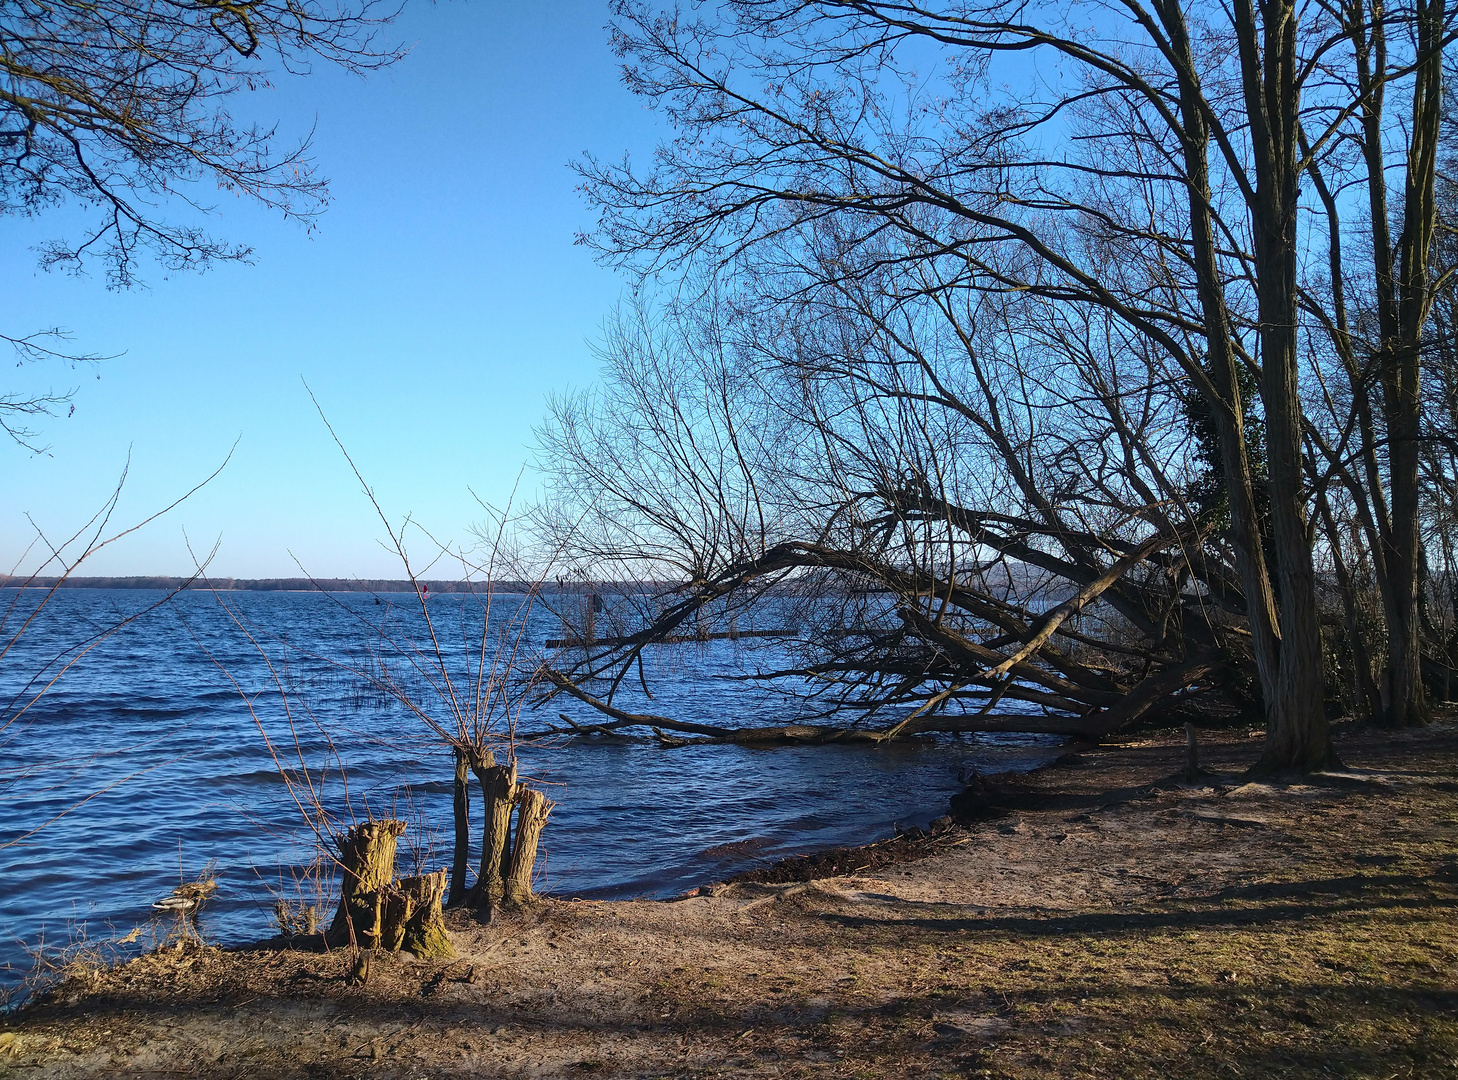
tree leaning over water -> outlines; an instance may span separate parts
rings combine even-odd
[[[1056,677],[1074,716],[1094,716],[1131,696],[1164,702],[1243,671],[1268,727],[1263,771],[1318,769],[1334,761],[1327,730],[1322,598],[1312,501],[1339,490],[1367,545],[1381,556],[1381,630],[1362,645],[1381,662],[1374,712],[1398,725],[1423,719],[1417,418],[1420,346],[1441,277],[1430,273],[1443,51],[1453,31],[1443,3],[1381,8],[1323,5],[806,3],[740,0],[689,15],[621,3],[614,33],[630,87],[662,108],[678,131],[646,171],[589,160],[585,189],[603,212],[595,242],[608,260],[676,290],[674,304],[723,329],[725,381],[691,391],[713,406],[773,366],[794,375],[828,463],[858,439],[859,471],[837,466],[845,497],[771,517],[744,449],[754,429],[716,406],[720,479],[738,469],[744,482],[726,489],[707,480],[669,515],[684,519],[635,544],[625,527],[584,558],[662,556],[687,582],[668,623],[766,576],[829,571],[890,585],[901,632],[864,638],[862,655],[821,656],[806,674],[902,670],[902,694],[927,674],[933,711],[974,683],[998,697]],[[547,440],[564,464],[556,494],[564,507],[599,485],[644,430],[610,432],[583,403],[561,407]],[[1133,648],[1131,663],[1073,696],[1068,620],[1096,601],[1113,608],[1134,641],[1087,644],[1102,655]],[[1043,568],[1065,586],[1045,611],[1022,610],[988,584],[996,560]],[[916,558],[871,566],[865,546],[879,531],[922,545]],[[622,678],[634,644],[568,674]],[[667,520],[652,482],[641,499],[615,492],[646,519]],[[670,407],[685,449],[705,447]],[[948,612],[990,634],[952,634]],[[737,520],[723,492],[744,491]],[[986,451],[971,469],[969,437]],[[680,454],[684,469],[715,467]]]

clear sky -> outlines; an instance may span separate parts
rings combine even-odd
[[[648,155],[661,130],[659,119],[623,88],[607,41],[605,0],[521,4],[491,0],[412,2],[395,32],[414,49],[398,66],[364,80],[328,69],[253,96],[246,110],[279,118],[284,136],[315,130],[314,153],[334,197],[315,234],[225,195],[211,231],[255,247],[255,262],[169,278],[151,268],[146,289],[109,293],[100,272],[79,278],[37,270],[33,246],[46,237],[75,232],[64,212],[28,220],[2,219],[0,325],[11,335],[57,325],[71,329],[77,350],[125,354],[93,371],[8,372],[3,385],[79,386],[74,417],[44,422],[47,457],[0,444],[0,552],[6,571],[33,534],[25,514],[54,534],[83,522],[108,496],[131,450],[131,469],[117,521],[132,522],[165,505],[209,473],[239,443],[223,475],[172,514],[87,564],[87,574],[179,574],[191,569],[182,533],[203,551],[222,538],[213,573],[234,577],[295,576],[299,565],[317,576],[399,576],[398,565],[376,545],[382,530],[300,383],[306,379],[392,518],[411,513],[444,539],[464,539],[481,514],[467,488],[494,504],[505,501],[524,463],[548,393],[593,381],[597,371],[589,345],[626,286],[572,240],[593,222],[567,163],[587,149],[603,157]]]

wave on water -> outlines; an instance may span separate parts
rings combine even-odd
[[[436,866],[449,864],[453,763],[411,717],[357,692],[336,666],[316,659],[288,673],[306,687],[315,716],[287,722],[268,693],[272,674],[208,593],[185,593],[99,645],[29,710],[4,749],[20,780],[0,789],[0,981],[17,979],[29,962],[23,943],[65,935],[79,925],[119,936],[155,920],[152,902],[211,862],[220,889],[200,917],[201,932],[223,943],[269,936],[275,891],[293,889],[298,866],[312,863],[316,849],[260,732],[261,723],[292,768],[297,753],[318,769],[325,798],[338,813],[395,813],[419,824],[418,857]],[[1061,740],[1046,735],[920,738],[883,746],[841,745],[760,750],[731,746],[676,752],[642,739],[575,739],[522,748],[521,771],[546,785],[557,806],[541,842],[546,889],[562,895],[604,898],[671,895],[767,861],[839,845],[867,842],[941,815],[968,764],[983,771],[1031,768],[1057,755]],[[750,661],[741,641],[670,648],[647,660],[649,678],[658,677],[653,711],[706,722],[732,714],[760,724],[797,721],[787,698],[715,676],[743,673]],[[368,594],[259,593],[229,595],[246,616],[307,658],[358,656],[361,625],[379,609]],[[79,631],[157,601],[158,593],[76,590],[58,592],[0,669],[0,700],[8,700],[32,673]],[[552,703],[582,721],[592,720],[579,705]],[[533,630],[539,643],[553,630],[545,620]]]

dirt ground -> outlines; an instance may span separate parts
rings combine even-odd
[[[542,902],[526,915],[485,927],[457,918],[452,964],[382,957],[364,987],[346,984],[346,956],[272,947],[227,951],[196,945],[168,948],[116,969],[80,974],[25,1010],[0,1021],[0,1076],[9,1077],[1077,1077],[1458,1077],[1458,730],[1450,722],[1402,734],[1339,728],[1338,747],[1350,771],[1297,785],[1244,784],[1239,773],[1257,756],[1259,739],[1238,731],[1202,746],[1213,775],[1196,787],[1168,780],[1184,762],[1178,740],[1158,738],[1087,752],[962,807],[1003,816],[797,864],[671,902]]]

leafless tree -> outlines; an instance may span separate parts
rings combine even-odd
[[[188,579],[140,609],[74,633],[61,633],[56,647],[38,659],[23,653],[22,642],[38,623],[48,617],[47,608],[80,568],[97,554],[166,515],[216,477],[227,464],[227,458],[218,469],[172,504],[134,524],[118,528],[112,524],[126,480],[125,469],[110,497],[86,523],[67,536],[54,537],[37,526],[32,542],[9,571],[0,575],[0,675],[4,689],[0,693],[0,802],[21,803],[58,792],[74,792],[50,818],[34,821],[16,835],[0,841],[0,848],[22,843],[98,795],[135,777],[106,775],[105,758],[130,748],[119,747],[101,754],[81,754],[49,737],[34,721],[42,698],[73,668],[108,639],[164,605],[196,578]],[[211,559],[211,554],[199,561],[199,574]]]
[[[345,790],[334,806],[320,785],[331,768],[344,772],[340,751],[359,736],[311,701],[311,690],[286,677],[292,663],[322,664],[399,708],[409,722],[396,738],[450,751],[454,759],[453,809],[454,845],[447,904],[470,903],[486,918],[503,902],[522,903],[529,898],[539,836],[554,805],[538,787],[518,778],[519,720],[540,678],[540,658],[528,631],[542,576],[527,579],[524,595],[513,590],[525,577],[511,537],[510,505],[499,513],[482,504],[487,520],[478,530],[479,545],[471,550],[439,542],[410,517],[396,524],[388,516],[320,407],[321,417],[378,517],[389,552],[397,559],[410,585],[410,602],[397,608],[393,597],[376,597],[382,606],[364,612],[325,593],[338,604],[340,618],[355,627],[361,651],[355,656],[327,656],[288,643],[253,622],[219,590],[213,593],[233,624],[254,645],[268,673],[268,698],[276,700],[285,726],[275,734],[254,702],[257,694],[215,659],[240,694],[324,858],[337,859],[336,849],[348,855],[347,828],[361,824]],[[480,865],[473,888],[466,889],[471,843],[469,781],[474,774],[481,790]],[[459,568],[460,589],[433,602],[425,575],[443,563]],[[299,736],[300,729],[324,734],[324,759],[311,762]],[[411,552],[411,537],[424,540],[426,566],[419,565]]]
[[[379,41],[378,31],[396,12],[371,0],[252,0],[241,4],[214,0],[13,0],[0,11],[0,214],[31,216],[68,203],[94,212],[82,234],[48,241],[41,249],[42,266],[79,270],[97,260],[114,288],[135,284],[142,254],[149,251],[169,270],[204,267],[217,260],[247,260],[250,248],[212,237],[197,220],[209,210],[206,200],[219,190],[235,192],[310,225],[325,204],[327,189],[309,157],[307,141],[281,148],[275,128],[235,121],[227,103],[239,93],[266,87],[278,73],[305,74],[319,60],[361,73],[392,62],[402,51]],[[0,397],[0,426],[20,442],[32,443],[19,418],[47,413],[69,401],[69,394],[51,392]],[[63,337],[52,331],[1,337],[15,347],[22,362],[43,358],[97,359],[67,350]]]
[[[614,590],[610,620],[631,630],[562,650],[550,676],[556,688],[608,713],[601,730],[639,724],[737,741],[880,739],[924,730],[1049,731],[1097,737],[1153,714],[1190,715],[1195,708],[1237,710],[1248,704],[1224,671],[1251,663],[1238,621],[1239,588],[1230,559],[1185,493],[1193,470],[1178,385],[1167,370],[1106,337],[1118,324],[1033,322],[1014,326],[1027,307],[953,287],[893,296],[859,276],[836,295],[774,308],[782,322],[724,315],[756,306],[717,299],[664,317],[629,311],[612,326],[603,388],[558,401],[542,438],[550,491],[537,519],[590,576],[638,585]],[[738,729],[626,712],[612,702],[627,677],[643,680],[642,651],[699,623],[712,606],[748,614],[767,596],[800,630],[791,643],[795,663],[756,672],[763,682],[797,686],[829,716],[857,719],[795,729]]]
[[[1388,288],[1393,329],[1380,350],[1392,388],[1387,427],[1412,419],[1412,322],[1424,320],[1432,291],[1420,265],[1432,235],[1423,195],[1431,189],[1442,50],[1451,38],[1450,15],[1441,4],[1388,7],[1274,4],[879,3],[858,1],[732,0],[691,14],[623,2],[614,27],[630,88],[661,107],[678,130],[646,170],[588,160],[585,189],[603,211],[595,241],[608,259],[659,282],[682,270],[751,275],[773,301],[791,301],[869,274],[895,276],[892,296],[951,288],[1027,302],[1030,313],[1011,324],[1110,325],[1107,340],[1171,373],[1208,425],[1233,589],[1268,727],[1262,770],[1315,769],[1334,761],[1323,706],[1323,639],[1310,509],[1302,302],[1314,247],[1298,224],[1304,210],[1322,205],[1302,178],[1343,163],[1337,147],[1376,147],[1350,167],[1374,195],[1382,180],[1367,158],[1407,163],[1403,230],[1393,243]],[[1420,700],[1389,711],[1392,720],[1420,715],[1421,685],[1395,672],[1391,692]],[[1410,91],[1415,113],[1383,111],[1374,92]],[[1412,535],[1404,497],[1391,536],[1409,562]],[[1405,459],[1384,480],[1394,494],[1412,474]]]
[[[1356,3],[1340,9],[1332,31],[1345,37],[1340,50],[1310,59],[1314,76],[1352,99],[1350,114],[1321,148],[1299,131],[1306,176],[1317,199],[1312,213],[1318,229],[1309,249],[1313,267],[1299,276],[1299,306],[1310,327],[1313,408],[1307,413],[1312,448],[1311,484],[1319,503],[1337,497],[1351,509],[1341,517],[1358,531],[1363,559],[1369,559],[1380,609],[1381,640],[1357,645],[1366,653],[1375,645],[1381,660],[1368,712],[1391,727],[1422,723],[1428,718],[1423,672],[1422,592],[1427,575],[1422,537],[1423,352],[1446,271],[1437,268],[1438,166],[1443,141],[1443,50],[1451,33],[1451,18],[1441,3],[1388,9]],[[1326,540],[1339,553],[1340,538],[1328,528]]]

